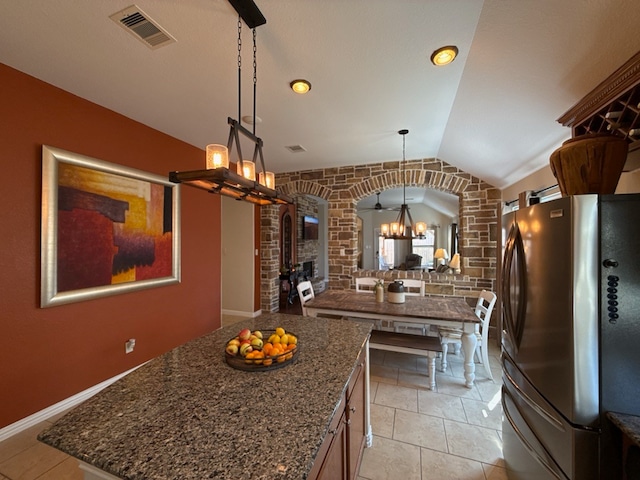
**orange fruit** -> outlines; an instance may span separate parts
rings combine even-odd
[[[270,358],[266,358],[262,361],[263,363],[263,365],[268,366],[272,364],[273,360]]]
[[[285,355],[281,355],[276,358],[276,360],[279,364],[280,363],[284,362],[286,360]]]
[[[295,344],[289,344],[288,346],[287,344],[286,350],[289,351],[293,350],[297,347],[296,346]]]
[[[284,356],[285,360],[289,360],[293,357],[293,353],[291,352],[290,352],[285,355]]]

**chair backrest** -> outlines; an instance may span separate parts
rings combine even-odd
[[[486,290],[482,290],[478,298],[475,309],[475,313],[482,321],[480,328],[481,328],[481,332],[486,345],[486,336],[488,336],[489,324],[492,311],[496,302],[497,297],[495,293]]]
[[[416,279],[398,279],[403,282],[404,289],[405,291],[405,295],[414,296],[425,296],[425,285],[424,281]]]
[[[383,282],[383,280],[378,278],[370,277],[357,277],[355,280],[356,292],[363,293],[374,293],[374,288],[377,282],[379,281]]]
[[[422,256],[419,255],[414,253],[410,253],[412,254],[408,254],[405,258],[405,264],[407,269],[411,269],[420,266],[422,262]]]
[[[307,312],[305,306],[306,302],[314,298],[315,296],[314,292],[313,287],[310,281],[302,281],[297,284],[297,289],[301,304],[302,308],[303,315],[306,316]]]

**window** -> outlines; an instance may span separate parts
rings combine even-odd
[[[415,238],[411,240],[411,252],[421,256],[421,267],[426,269],[433,266],[433,256],[435,252],[435,230],[428,228],[423,239]],[[397,244],[393,238],[386,238],[380,235],[379,240],[380,251],[379,258],[379,264],[378,269],[385,270],[396,265],[401,265],[406,260],[403,256],[403,252],[398,252],[396,248]],[[398,255],[404,258],[396,258]],[[405,255],[407,253],[405,248]]]
[[[425,234],[425,238],[414,238],[412,241],[412,253],[422,256],[421,267],[424,268],[428,268],[433,266],[433,256],[435,252],[435,230],[428,229]]]

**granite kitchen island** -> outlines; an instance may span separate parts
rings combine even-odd
[[[151,361],[114,383],[68,413],[52,426],[39,435],[39,440],[80,460],[86,478],[161,479],[301,479],[318,477],[319,465],[328,455],[328,442],[343,422],[337,416],[346,415],[345,401],[356,377],[365,385],[363,405],[368,409],[368,339],[371,324],[350,321],[279,314],[266,314],[222,329],[187,343]],[[227,365],[224,356],[225,341],[235,336],[241,327],[264,331],[273,330],[279,325],[298,336],[299,353],[295,362],[280,369],[262,372],[251,372],[234,369]],[[370,436],[367,411],[364,432]]]

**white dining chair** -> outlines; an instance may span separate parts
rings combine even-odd
[[[476,325],[476,334],[478,342],[473,356],[478,356],[478,361],[483,364],[489,378],[493,381],[493,377],[488,360],[488,339],[489,325],[492,311],[496,302],[497,297],[495,293],[484,290],[483,289],[478,298],[475,309],[475,313],[482,322]],[[449,344],[453,344],[455,349],[456,354],[459,352],[462,341],[462,329],[442,327],[439,327],[438,331],[443,348],[442,363],[441,367],[443,371],[446,369],[446,357]]]
[[[297,289],[299,298],[301,303],[303,316],[307,316],[307,311],[305,306],[306,302],[314,298],[315,298],[313,287],[310,281],[302,281],[297,284]]]
[[[427,335],[430,329],[430,325],[417,323],[403,322],[394,322],[394,331],[397,333],[404,331],[408,333]],[[405,292],[405,296],[425,296],[425,282],[417,279],[398,279],[403,282]]]
[[[356,292],[361,293],[369,293],[374,294],[374,288],[378,281],[382,282],[384,280],[373,277],[356,277],[355,280]]]

